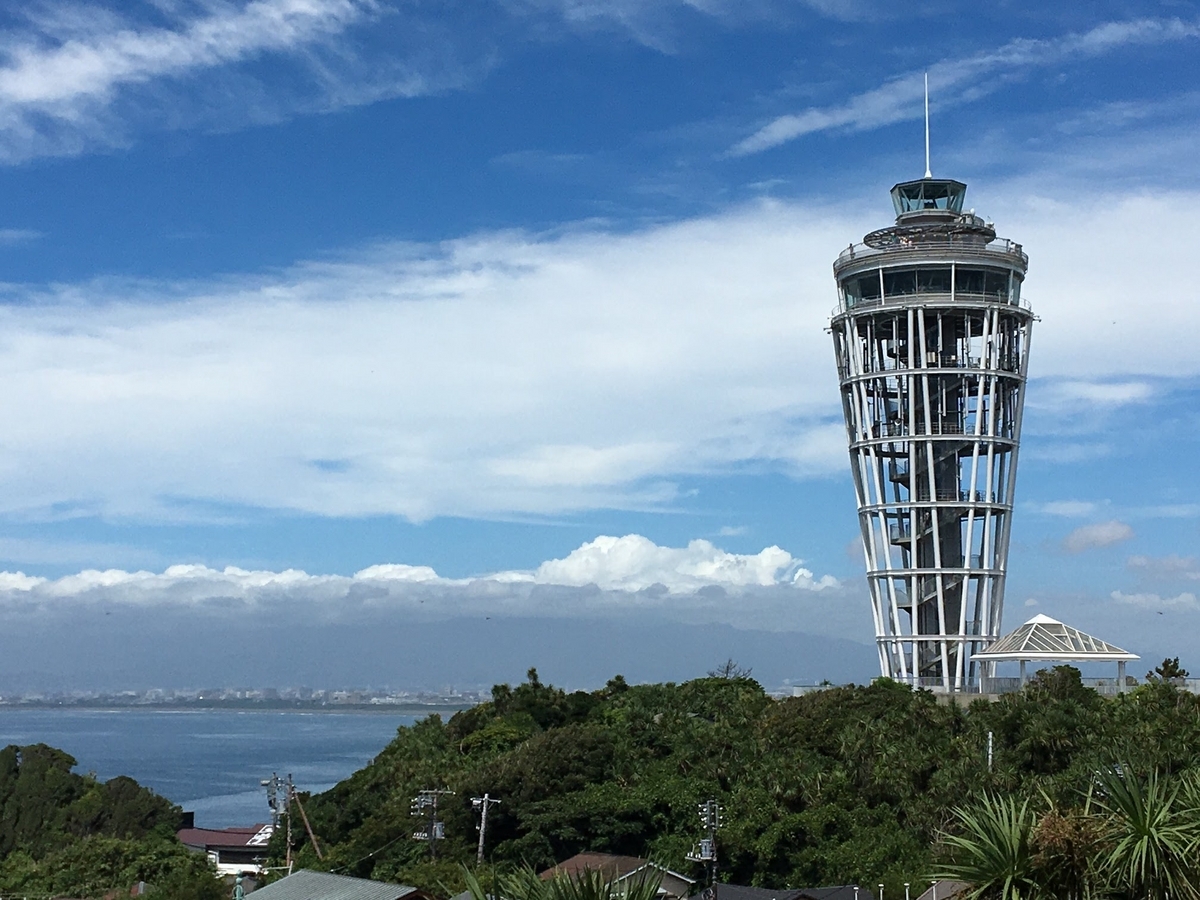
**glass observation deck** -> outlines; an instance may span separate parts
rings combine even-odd
[[[946,178],[924,178],[917,181],[902,181],[892,189],[892,203],[898,216],[903,216],[911,212],[962,212],[962,205],[967,195],[967,186],[958,181]]]
[[[966,189],[966,184],[955,180],[929,178],[896,184],[890,191],[897,217],[913,213],[934,211],[947,212],[958,214],[963,211]]]

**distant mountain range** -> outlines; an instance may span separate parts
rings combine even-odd
[[[854,641],[802,633],[743,630],[724,625],[690,625],[641,616],[601,619],[480,617],[417,622],[391,617],[344,623],[283,621],[250,615],[240,618],[199,616],[185,611],[156,610],[154,616],[139,616],[136,610],[120,609],[80,627],[65,617],[47,616],[7,622],[0,639],[0,694],[33,691],[109,691],[257,685],[364,686],[410,690],[485,689],[495,683],[520,681],[531,666],[546,678],[571,689],[597,687],[617,673],[631,682],[680,681],[702,676],[732,657],[768,690],[794,684],[867,682],[878,673],[872,646]]]

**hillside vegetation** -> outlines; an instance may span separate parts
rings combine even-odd
[[[679,684],[629,686],[618,676],[600,691],[568,693],[540,682],[534,670],[521,686],[497,685],[491,701],[443,720],[435,715],[403,729],[372,763],[326,793],[310,797],[305,806],[326,857],[320,863],[295,828],[300,864],[360,876],[412,883],[440,894],[463,885],[459,863],[473,863],[477,834],[470,799],[486,792],[503,801],[488,814],[487,855],[492,865],[544,867],[585,849],[650,857],[699,879],[701,872],[684,858],[700,834],[696,804],[714,797],[724,806],[726,825],[720,832],[721,880],[772,887],[884,883],[891,897],[902,896],[904,881],[923,889],[934,871],[948,859],[945,836],[971,830],[957,811],[998,797],[1028,799],[1026,813],[1049,808],[1066,817],[1088,805],[1099,774],[1119,764],[1123,773],[1171,777],[1200,765],[1200,699],[1159,678],[1119,698],[1105,698],[1082,686],[1076,669],[1061,667],[1039,673],[1025,691],[962,709],[892,682],[837,688],[777,702],[749,677],[712,677]],[[410,837],[421,825],[410,813],[410,801],[423,788],[446,788],[456,793],[442,801],[446,833],[433,863],[426,845]],[[993,734],[993,762],[988,769],[988,732]]]
[[[226,896],[204,857],[189,852],[174,837],[181,810],[126,776],[103,781],[71,772],[77,761],[63,751],[39,744],[22,747],[11,745],[0,751],[0,894],[28,897],[100,897],[114,889],[127,893],[131,885],[142,880],[157,888],[151,896],[181,900],[213,900]]]

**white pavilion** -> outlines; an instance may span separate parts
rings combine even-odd
[[[973,654],[972,660],[983,665],[982,689],[986,693],[992,693],[988,686],[995,683],[995,665],[1000,662],[1017,661],[1020,665],[1020,686],[1024,686],[1028,681],[1027,662],[1117,662],[1116,688],[1118,693],[1126,691],[1126,663],[1140,657],[1043,614],[1038,614],[1013,631],[1001,637],[983,651]]]

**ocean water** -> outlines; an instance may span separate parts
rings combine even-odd
[[[43,743],[63,749],[77,759],[77,772],[93,772],[102,780],[125,774],[196,814],[196,826],[218,828],[269,822],[266,794],[259,782],[273,774],[292,775],[298,790],[324,791],[366,764],[395,736],[398,727],[414,723],[415,716],[384,713],[352,713],[203,710],[199,711],[0,709],[0,745]]]

